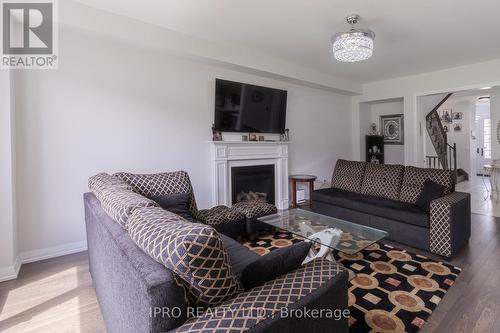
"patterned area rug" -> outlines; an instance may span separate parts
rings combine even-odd
[[[347,255],[341,252],[335,253],[336,260],[352,270],[358,275],[350,282],[349,293],[349,304],[351,315],[349,320],[350,332],[354,333],[369,332],[417,332],[425,323],[460,273],[461,269],[442,262],[438,262],[423,256],[400,250],[388,245],[376,243],[355,255]],[[254,241],[244,241],[244,245],[259,255],[264,255],[276,249],[288,246],[294,243],[302,241],[302,239],[288,232],[278,232],[274,234],[262,233]],[[348,244],[350,238],[347,236],[342,238]]]

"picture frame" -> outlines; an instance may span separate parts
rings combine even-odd
[[[396,114],[394,115],[386,115],[380,116],[380,127],[382,134],[384,137],[384,143],[390,145],[404,145],[404,114]]]
[[[452,123],[452,118],[453,110],[451,109],[443,109],[442,111],[441,109],[440,115],[442,122],[447,123]]]
[[[455,123],[454,125],[453,123],[453,128],[454,132],[460,132],[462,129],[462,125],[459,123]]]
[[[452,115],[452,119],[453,121],[458,120],[462,120],[463,118],[463,113],[461,112],[453,112]]]

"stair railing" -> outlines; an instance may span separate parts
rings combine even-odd
[[[452,93],[449,93],[426,115],[426,128],[436,152],[438,156],[426,156],[427,164],[429,168],[447,169],[452,170],[455,180],[457,180],[457,162],[456,143],[450,145],[447,141],[447,135],[438,112],[438,109],[451,97]]]

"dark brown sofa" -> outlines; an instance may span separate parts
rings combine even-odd
[[[429,169],[398,165],[383,165],[354,161],[338,160],[332,178],[331,188],[323,189],[314,191],[312,195],[312,210],[319,213],[384,230],[389,233],[388,239],[437,254],[446,257],[453,257],[470,238],[471,226],[470,194],[454,191],[454,182],[451,171],[447,170]],[[422,189],[427,178],[444,186],[446,190],[443,196],[431,202],[430,212],[426,212],[415,205],[416,200]]]

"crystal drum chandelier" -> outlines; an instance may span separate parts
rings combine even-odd
[[[360,19],[359,15],[354,14],[346,17],[347,22],[351,25],[351,29],[347,32],[343,32],[335,34],[332,39],[334,56],[336,60],[343,62],[356,62],[366,60],[372,56],[373,52],[375,33],[370,30],[366,30],[356,29],[354,26]]]

